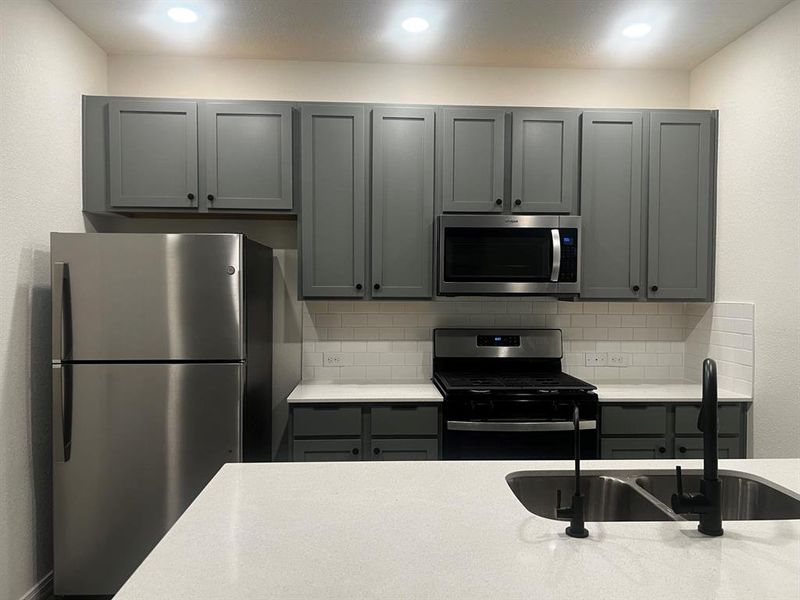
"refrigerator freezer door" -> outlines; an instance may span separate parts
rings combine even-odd
[[[51,235],[53,290],[53,361],[75,361],[240,360],[244,358],[244,328],[242,268],[243,237],[235,234],[55,234]]]
[[[114,594],[224,463],[239,461],[241,454],[240,418],[242,407],[244,364],[83,364],[54,366],[54,445],[54,574],[56,595]],[[66,440],[72,441],[65,453]]]

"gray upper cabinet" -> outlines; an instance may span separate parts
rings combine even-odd
[[[292,208],[292,118],[290,105],[248,101],[244,102],[208,102],[203,104],[201,134],[205,151],[205,201],[209,210],[268,210]]]
[[[197,104],[193,101],[131,100],[113,100],[108,103],[108,181],[109,203],[112,208],[174,208],[189,209],[197,206],[198,186]],[[93,167],[102,169],[105,165],[101,163]]]
[[[512,111],[512,158],[511,185],[512,211],[523,213],[562,213],[567,214],[577,212],[578,166],[578,127],[580,110],[567,110],[532,109]]]
[[[505,111],[501,109],[452,108],[443,110],[442,137],[442,207],[445,212],[502,212],[504,195]]]
[[[422,108],[375,108],[372,112],[372,258],[372,297],[430,297],[432,293],[434,194],[434,110]]]
[[[654,111],[650,116],[648,252],[648,297],[656,299],[710,299],[712,295],[712,269],[713,255],[711,251],[713,199],[712,186],[713,163],[712,156],[712,128],[711,113],[703,111]]]
[[[631,299],[644,297],[642,267],[643,193],[642,186],[643,117],[641,112],[584,112],[583,117],[582,136],[581,206],[582,222],[582,282],[581,297]]]
[[[301,121],[301,207],[302,295],[306,297],[360,297],[364,296],[365,268],[366,211],[365,170],[365,112],[363,106],[341,105],[307,105],[302,108]]]

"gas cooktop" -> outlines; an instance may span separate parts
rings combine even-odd
[[[447,392],[467,390],[496,391],[500,392],[507,391],[589,391],[596,390],[595,386],[562,372],[532,373],[504,373],[500,374],[488,372],[458,372],[436,371],[435,377]]]

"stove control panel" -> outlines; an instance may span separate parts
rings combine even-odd
[[[477,345],[480,347],[520,347],[520,335],[477,335]]]

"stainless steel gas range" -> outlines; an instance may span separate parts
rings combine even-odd
[[[560,329],[435,329],[434,334],[433,382],[443,395],[444,432],[443,451],[444,459],[573,459],[573,408],[576,403],[580,409],[581,458],[596,458],[598,454],[597,399],[593,385],[564,373],[561,368],[562,334]]]

